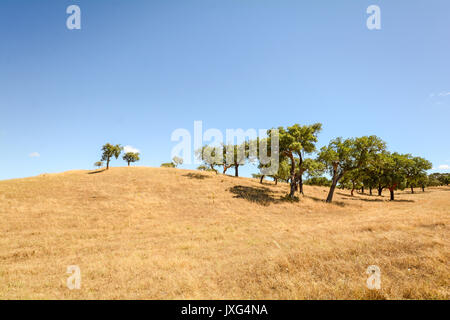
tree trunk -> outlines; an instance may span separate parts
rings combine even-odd
[[[264,183],[263,182],[263,180],[265,176],[263,175],[261,175],[260,180],[260,184]]]
[[[332,201],[334,192],[337,184],[339,180],[344,174],[346,172],[340,172],[342,173],[338,174],[339,163],[338,162],[334,162],[333,165],[333,175],[332,184],[326,200],[327,203],[331,203]]]
[[[371,188],[370,186],[369,191],[370,196],[372,196],[372,186]]]
[[[239,177],[238,169],[239,165],[237,163],[235,166],[235,177]]]
[[[425,192],[425,186],[422,185],[422,192]]]
[[[382,196],[383,187],[379,186],[378,189],[378,196]]]
[[[130,162],[128,162],[128,168],[130,166]]]
[[[224,168],[223,170],[223,174],[225,174],[228,168],[230,168],[230,166],[228,166],[225,164],[223,164]]]
[[[352,198],[354,196],[355,184],[356,183],[352,182],[352,187],[351,194]]]
[[[410,186],[411,190],[411,193],[414,194],[414,190],[412,185]]]
[[[364,186],[362,186],[361,189],[361,193],[364,194]]]
[[[390,200],[393,201],[394,201],[394,188],[389,188],[390,192]]]
[[[290,198],[294,198],[295,193],[297,184],[296,182],[295,173],[295,160],[292,154],[290,155],[289,155],[291,162],[290,183],[290,192],[289,196]]]
[[[303,167],[303,158],[301,153],[299,153],[299,165],[298,182],[299,190],[300,194],[304,195],[303,188],[303,181],[302,177],[305,170]]]
[[[334,192],[336,187],[337,181],[336,182],[334,178],[331,186],[330,189],[330,190],[327,197],[326,201],[327,203],[331,203],[332,201]]]
[[[290,187],[290,192],[289,196],[290,198],[294,198],[296,189],[296,185],[294,181],[294,183],[291,182]]]
[[[301,190],[299,190],[302,195],[304,195],[303,187],[303,183],[302,176],[300,176],[299,179],[299,189]]]
[[[275,182],[275,185],[277,185],[278,179],[276,178],[274,178]]]
[[[335,171],[333,175],[332,184],[329,191],[326,201],[327,203],[331,203],[333,199],[334,192],[337,184],[340,178],[337,173],[335,168]]]
[[[107,162],[106,170],[110,169],[109,168],[109,164],[110,160],[108,157]]]

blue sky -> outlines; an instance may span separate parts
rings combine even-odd
[[[107,142],[129,145],[141,150],[143,166],[156,166],[168,161],[175,143],[170,141],[171,133],[178,128],[193,130],[193,121],[202,120],[204,129],[264,128],[321,122],[323,127],[318,146],[324,145],[337,136],[349,137],[376,134],[385,140],[391,150],[425,157],[443,172],[449,172],[450,158],[448,121],[450,117],[450,2],[446,0],[417,1],[345,0],[336,1],[224,0],[104,1],[70,0],[45,1],[1,0],[0,5],[0,145],[3,153],[0,159],[0,180],[75,169],[91,169],[94,162],[100,159],[100,147]],[[380,5],[382,30],[369,31],[366,26],[366,8],[371,4]],[[66,8],[73,4],[81,6],[81,30],[68,30]],[[247,175],[256,170],[248,165],[241,173]],[[122,160],[113,160],[112,166],[125,165]]]

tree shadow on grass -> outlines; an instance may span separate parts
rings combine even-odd
[[[189,177],[187,178],[194,179],[203,180],[207,178],[209,178],[211,177],[206,175],[195,173],[189,173],[182,176],[187,177]]]
[[[400,202],[413,203],[417,201],[414,200],[407,200],[403,199],[397,200],[399,199],[395,199],[392,201],[388,201],[391,202]]]
[[[86,173],[88,174],[95,174],[100,173],[106,171],[106,169],[103,169],[99,170]]]
[[[312,200],[318,202],[326,203],[326,200],[311,196],[307,195],[304,195],[304,197]],[[345,203],[341,201],[337,201],[333,200],[332,203],[333,204],[343,207],[347,205]]]
[[[234,198],[239,198],[243,199],[266,206],[268,206],[272,203],[282,202],[282,200],[274,197],[272,192],[269,188],[263,187],[251,187],[239,185],[233,187],[227,190],[235,195]]]
[[[324,199],[320,199],[320,198],[307,195],[304,195],[304,197],[312,200],[318,202],[325,202],[325,201]]]
[[[444,191],[450,191],[450,188],[448,187],[443,186],[441,187],[432,187],[432,189],[426,188],[423,192],[421,188],[417,188],[414,190],[414,194],[422,194],[431,193],[435,191],[435,190]],[[412,194],[410,190],[406,190],[408,191],[402,192],[405,194]]]
[[[335,194],[338,195],[344,196],[348,197],[351,196],[349,192],[348,194],[346,193],[336,191]]]
[[[355,196],[340,194],[344,199],[349,200],[359,201],[370,202],[391,202],[389,199],[390,198],[382,198],[370,199],[362,198]],[[412,200],[398,199],[400,200],[395,199],[393,202],[401,202],[414,203],[415,201],[416,200]]]
[[[287,195],[278,199],[274,194],[269,188],[265,187],[252,187],[237,185],[227,190],[234,194],[235,194],[234,198],[239,198],[247,200],[251,202],[257,203],[264,206],[268,206],[273,203],[291,202],[302,202],[297,197],[290,199]],[[305,198],[308,198],[314,201],[324,203],[327,202],[323,199],[307,195],[304,195]],[[339,201],[334,201],[331,203],[342,207],[346,206],[346,203]]]
[[[383,199],[379,198],[371,199],[361,198],[356,196],[346,195],[341,195],[344,199],[349,200],[363,201],[368,202],[384,202],[388,201],[387,199]]]

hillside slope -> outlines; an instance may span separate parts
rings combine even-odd
[[[407,192],[398,193],[396,202],[389,202],[387,193],[384,197],[361,195],[349,196],[349,192],[338,190],[333,205],[324,204],[327,188],[305,186],[305,194],[298,203],[285,202],[280,198],[288,192],[288,185],[268,182],[261,186],[257,180],[174,169],[132,167],[128,168],[112,168],[107,171],[75,171],[0,182],[0,299],[110,299],[214,299],[218,298],[241,299],[369,299],[450,298],[449,239],[450,188],[436,188],[414,194]],[[382,273],[380,291],[371,291],[366,288],[366,267],[378,264]],[[69,290],[66,285],[68,265],[79,265],[82,278],[82,290]]]

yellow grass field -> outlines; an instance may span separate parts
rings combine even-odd
[[[128,168],[112,168],[108,171],[75,171],[0,182],[0,299],[450,299],[449,239],[450,211],[450,187],[427,189],[425,193],[396,192],[396,202],[388,202],[388,191],[382,197],[357,194],[351,198],[348,190],[337,190],[334,204],[323,203],[328,188],[305,186],[305,195],[297,203],[286,202],[280,198],[288,192],[288,185],[266,181],[262,186],[257,180],[175,169],[132,167]],[[381,268],[381,289],[377,291],[366,288],[366,268],[375,264]],[[80,290],[69,290],[66,284],[68,265],[79,265],[82,277]]]

